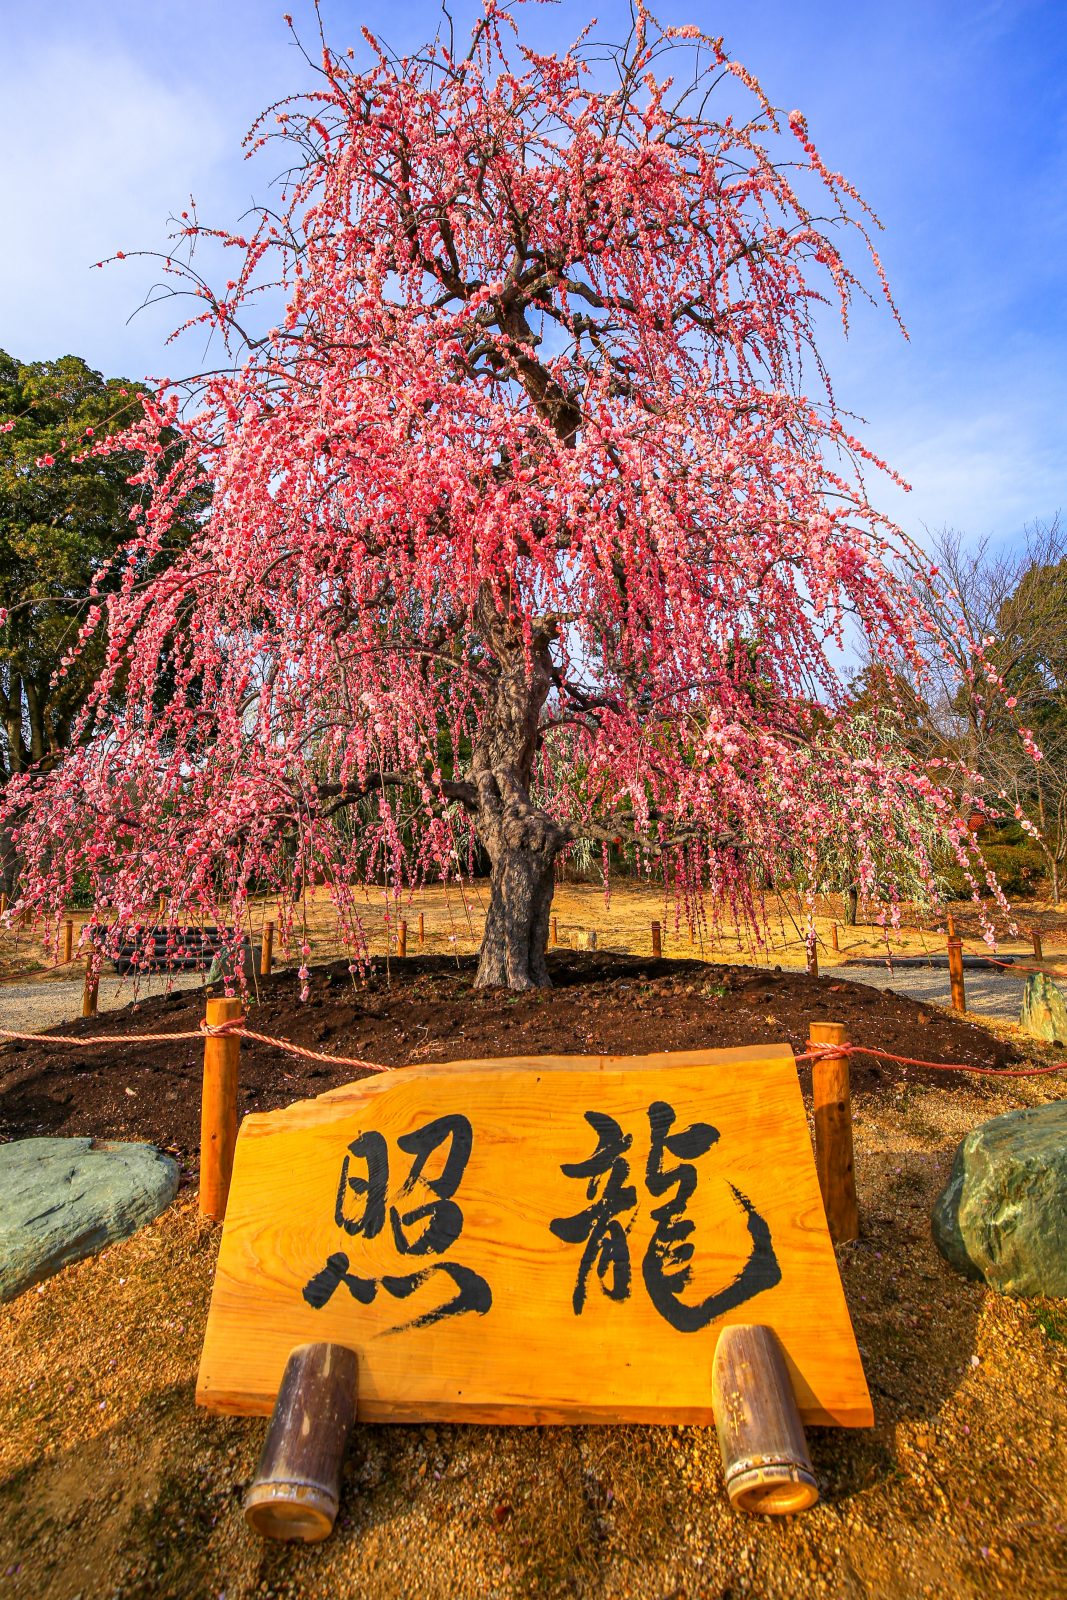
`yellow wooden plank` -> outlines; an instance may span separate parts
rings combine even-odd
[[[870,1425],[870,1401],[825,1223],[794,1059],[786,1045],[637,1057],[533,1057],[412,1067],[355,1083],[242,1124],[197,1389],[197,1400],[216,1411],[268,1413],[290,1348],[308,1340],[334,1340],[360,1353],[360,1415],[367,1420],[457,1420],[493,1422],[711,1422],[711,1366],[718,1329],[732,1322],[767,1322],[781,1339],[805,1422]],[[588,1239],[578,1218],[600,1207],[613,1250],[630,1268],[589,1265],[580,1311],[574,1298]],[[470,1125],[470,1153],[463,1166],[460,1124],[427,1155],[421,1177],[401,1194],[416,1157],[410,1141],[435,1118],[459,1116]],[[570,1176],[561,1168],[587,1162],[616,1129],[630,1144],[598,1174]],[[373,1215],[367,1205],[371,1150],[388,1161],[388,1189]],[[681,1224],[693,1258],[679,1264],[655,1248],[664,1228]],[[698,1327],[705,1301],[713,1312],[743,1269],[754,1292]],[[473,1308],[417,1328],[409,1325],[446,1305],[466,1284]],[[435,1214],[449,1224],[429,1242],[449,1241],[442,1253],[412,1253]],[[433,1214],[434,1182],[449,1187],[446,1160],[460,1174],[453,1200]],[[653,1214],[679,1201],[678,1168],[692,1192],[684,1209],[665,1220]],[[649,1169],[656,1128],[676,1145],[663,1147]],[[670,1277],[688,1264],[690,1282]]]

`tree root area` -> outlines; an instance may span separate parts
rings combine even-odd
[[[239,1114],[271,1110],[361,1077],[361,1070],[330,1061],[341,1054],[389,1066],[527,1054],[629,1054],[787,1042],[799,1055],[805,1048],[811,1021],[844,1022],[852,1042],[923,1060],[1004,1068],[1018,1057],[1013,1045],[943,1010],[831,975],[817,980],[802,972],[561,950],[548,956],[553,988],[519,993],[474,988],[475,959],[433,956],[374,962],[364,980],[352,977],[343,961],[312,969],[309,1001],[300,1004],[296,973],[282,970],[259,984],[258,1001],[248,1009],[251,1028],[321,1052],[325,1060],[308,1061],[246,1041],[240,1055]],[[197,1029],[204,1015],[205,991],[185,991],[143,1001],[90,1020],[73,1022],[29,1045],[8,1045],[0,1054],[0,1139],[69,1135],[148,1140],[179,1155],[191,1170],[198,1159],[202,1047],[197,1039],[139,1045],[128,1036],[149,1032],[183,1032]],[[908,1069],[858,1056],[851,1065],[854,1094],[921,1084],[936,1094],[954,1095],[964,1084],[961,1074]],[[109,1044],[75,1050],[49,1042],[53,1036],[108,1035]],[[987,1079],[967,1076],[968,1088],[979,1100],[999,1087]],[[807,1089],[811,1071],[802,1067],[801,1082]]]

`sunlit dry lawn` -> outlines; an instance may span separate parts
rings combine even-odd
[[[660,922],[663,954],[736,963],[801,967],[806,964],[806,910],[796,895],[768,894],[765,901],[766,924],[760,937],[709,905],[700,924],[691,932],[684,907],[659,884],[617,881],[606,894],[602,884],[558,884],[552,906],[559,945],[575,947],[592,931],[600,949],[651,956],[653,920]],[[398,923],[405,921],[408,954],[473,954],[478,947],[489,897],[488,881],[477,879],[465,885],[434,885],[399,894],[373,885],[352,892],[370,955],[396,955]],[[842,896],[820,896],[815,921],[819,968],[824,971],[851,957],[888,952],[903,955],[945,950],[944,916],[904,906],[901,931],[882,930],[861,907],[861,926],[847,927]],[[336,959],[351,952],[326,886],[307,890],[286,938],[276,898],[255,897],[246,918],[254,942],[259,943],[266,920],[276,922],[274,953],[276,965],[299,964],[301,943],[310,944],[310,962]],[[1031,928],[1042,930],[1046,956],[1056,957],[1067,944],[1067,908],[1033,900],[1013,907],[1018,930],[1014,936],[994,907],[999,951],[1032,957]],[[72,970],[44,949],[40,929],[0,931],[0,979],[69,979]],[[975,906],[968,901],[950,907],[966,949],[986,950]],[[87,912],[71,911],[75,949]],[[157,920],[158,908],[146,909],[145,921]]]

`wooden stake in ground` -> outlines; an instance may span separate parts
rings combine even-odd
[[[836,923],[831,926],[831,939],[832,947],[835,952],[839,952],[839,933],[838,926]]]
[[[420,911],[418,921],[418,942],[420,946],[424,945],[425,939],[424,913]]]
[[[554,914],[551,918],[550,931],[550,944],[554,947],[558,945],[558,918]]]
[[[1043,961],[1043,952],[1042,937],[1039,929],[1035,927],[1031,930],[1031,934],[1033,947],[1033,953],[1036,960]]]
[[[161,921],[166,917],[168,908],[168,897],[165,893],[161,893],[159,897],[159,917]]]
[[[237,1101],[240,1040],[238,1036],[208,1036],[205,1041],[201,1126],[200,1213],[218,1222],[224,1218],[229,1190],[237,1132]],[[243,1002],[235,997],[207,1001],[207,1025],[212,1028],[243,1017]]]
[[[0,917],[1,919],[6,912],[8,903],[8,897],[6,893],[0,891]]]
[[[72,919],[66,919],[63,926],[63,964],[69,964],[73,957],[73,939],[74,925]]]
[[[812,1073],[814,1111],[816,1164],[830,1235],[836,1244],[859,1238],[858,1208],[855,1183],[848,1055],[829,1055],[814,1061]],[[842,1046],[848,1043],[845,1025],[833,1023],[811,1023],[809,1033],[809,1046]]]
[[[790,1377],[776,1334],[768,1326],[740,1324],[724,1328],[716,1346],[712,1378],[713,1407],[729,1498],[736,1509],[761,1515],[783,1515],[804,1511],[818,1500],[818,1490]]]
[[[252,1529],[264,1537],[309,1542],[325,1539],[332,1530],[339,1506],[341,1466],[347,1440],[356,1415],[358,1362],[355,1351],[334,1343],[311,1343],[296,1347],[289,1356],[263,1448],[258,1470],[244,1501],[245,1517]]]
[[[273,955],[273,945],[275,926],[274,921],[269,920],[264,923],[260,957],[260,977],[267,977],[271,975]]]
[[[402,919],[398,922],[397,933],[397,951],[399,957],[406,957],[407,935],[407,921]]]
[[[658,920],[652,920],[651,927],[652,953],[654,958],[660,958],[662,955],[662,948],[661,925]]]
[[[807,938],[806,945],[807,970],[808,975],[818,978],[819,971],[817,945],[814,933]]]
[[[93,953],[90,951],[86,959],[86,967],[83,991],[81,1014],[84,1017],[95,1017],[98,1012],[98,995],[99,973],[98,967],[94,963]]]
[[[952,935],[947,941],[948,959],[950,980],[951,1002],[952,1008],[961,1013],[966,1011],[964,976],[962,957],[962,943],[960,937]]]

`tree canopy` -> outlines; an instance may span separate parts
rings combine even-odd
[[[827,827],[843,830],[864,881],[875,879],[871,843],[920,805],[965,848],[951,794],[928,769],[850,728],[848,695],[833,664],[851,628],[878,659],[920,662],[933,599],[918,607],[909,576],[922,557],[870,502],[865,482],[880,466],[844,425],[818,353],[817,317],[829,306],[845,321],[861,283],[849,239],[888,298],[870,237],[875,221],[847,181],[824,166],[800,112],[776,112],[752,76],[695,28],[659,28],[639,2],[627,42],[542,56],[520,42],[514,5],[488,0],[466,46],[444,37],[399,60],[366,33],[366,62],[322,44],[317,92],[271,109],[249,139],[287,147],[281,194],[240,232],[209,229],[190,213],[167,264],[230,355],[197,385],[180,424],[190,449],[171,472],[158,463],[158,427],[178,422],[179,392],[157,398],[117,449],[142,449],[145,505],[129,561],[153,562],[193,486],[211,488],[212,519],[154,584],[126,579],[108,602],[111,641],[92,715],[115,699],[120,659],[128,668],[120,710],[36,791],[45,799],[21,830],[35,905],[50,905],[75,853],[94,876],[99,908],[128,913],[161,887],[175,908],[241,901],[253,878],[292,896],[294,881],[323,870],[357,949],[361,935],[348,884],[377,869],[398,885],[461,869],[476,840],[492,862],[492,895],[479,971],[481,983],[542,984],[555,860],[578,841],[627,842],[681,880],[691,916],[704,901],[759,918],[758,886],[781,862],[819,853]],[[209,237],[234,260],[225,288],[211,288],[182,249]],[[931,875],[916,833],[918,870]],[[359,826],[336,826],[351,806]]]

